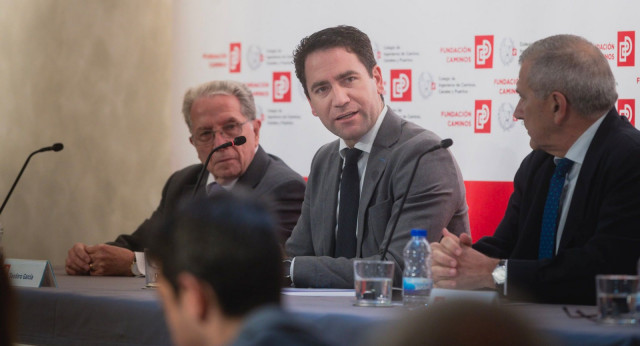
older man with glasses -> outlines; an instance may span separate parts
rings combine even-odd
[[[78,242],[69,250],[66,262],[66,272],[71,275],[139,275],[135,252],[140,252],[145,248],[150,232],[162,222],[163,218],[174,210],[183,196],[191,196],[195,187],[196,195],[210,194],[222,189],[229,190],[239,187],[253,190],[256,195],[268,200],[273,212],[278,216],[280,241],[284,245],[299,217],[304,196],[305,184],[303,178],[275,156],[266,153],[259,144],[261,120],[256,118],[256,109],[252,93],[244,84],[232,81],[213,81],[188,90],[184,97],[182,112],[191,135],[189,139],[196,149],[201,164],[192,165],[174,173],[164,187],[160,204],[151,217],[143,222],[134,233],[121,235],[113,242],[91,246]],[[239,136],[244,136],[247,142],[242,145],[232,146],[216,151],[212,156],[206,168],[209,173],[206,183],[196,187],[198,176],[212,149]]]

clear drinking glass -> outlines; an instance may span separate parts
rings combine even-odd
[[[638,291],[639,277],[631,275],[596,275],[597,298],[598,314],[598,322],[605,324],[635,324],[638,320],[636,302]]]
[[[354,282],[356,299],[355,306],[391,306],[393,274],[395,266],[393,261],[365,260],[354,260]]]

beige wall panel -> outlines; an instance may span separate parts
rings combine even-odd
[[[65,145],[64,151],[42,153],[34,156],[0,218],[5,230],[4,241],[5,255],[14,258],[49,259],[55,265],[63,264],[68,249],[76,242],[94,244],[114,239],[120,233],[133,231],[157,206],[163,184],[170,173],[169,142],[171,118],[180,114],[170,114],[171,52],[171,1],[89,0],[0,0],[0,197],[4,198],[27,156],[36,149],[59,142]]]

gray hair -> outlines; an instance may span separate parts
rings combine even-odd
[[[196,87],[190,89],[185,93],[183,102],[182,111],[186,123],[190,131],[192,125],[190,115],[191,109],[196,99],[203,97],[208,97],[216,95],[224,95],[235,96],[238,100],[240,104],[240,112],[249,120],[254,120],[256,117],[256,108],[252,92],[245,84],[239,82],[227,80],[217,81],[208,82]]]
[[[520,64],[531,62],[527,84],[534,92],[537,98],[545,98],[555,91],[561,92],[576,111],[583,116],[593,115],[607,111],[612,108],[618,96],[616,90],[615,80],[608,62],[600,50],[594,45],[582,37],[571,35],[556,35],[539,40],[530,45],[521,55],[519,59]]]

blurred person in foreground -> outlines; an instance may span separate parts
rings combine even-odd
[[[175,343],[179,345],[209,344],[214,345],[325,345],[311,327],[283,310],[280,306],[282,277],[281,250],[277,240],[273,218],[255,196],[234,191],[214,193],[210,198],[186,202],[150,240],[153,257],[160,262],[162,274],[159,278],[159,294],[162,300],[166,318]]]
[[[0,345],[12,345],[16,335],[16,314],[17,308],[15,299],[16,299],[9,277],[7,268],[5,268],[4,258],[2,248],[0,244]]]
[[[424,345],[493,346],[549,346],[558,344],[532,327],[536,323],[508,307],[471,300],[460,300],[437,302],[429,305],[428,309],[412,312],[393,324],[378,331],[368,344],[378,346],[420,346]]]
[[[508,298],[559,304],[596,304],[595,278],[596,274],[634,274],[640,251],[640,233],[637,229],[640,224],[640,133],[624,116],[620,116],[614,107],[617,97],[615,80],[607,60],[596,46],[581,37],[570,35],[556,35],[534,42],[521,54],[520,61],[521,66],[517,87],[520,98],[513,117],[524,121],[533,151],[525,158],[515,176],[514,187],[504,217],[492,237],[484,237],[472,245],[470,237],[463,235],[459,237],[445,231],[440,244],[433,244],[433,274],[436,287],[465,289],[494,288]]]
[[[245,144],[225,148],[214,153],[207,167],[208,178],[198,187],[197,195],[204,195],[217,190],[231,190],[237,187],[253,190],[256,195],[270,199],[269,206],[278,218],[279,239],[282,244],[288,238],[300,215],[305,186],[304,179],[277,157],[266,153],[259,144],[261,120],[256,117],[256,108],[251,90],[242,83],[233,81],[212,81],[188,90],[184,96],[182,113],[191,134],[189,140],[196,150],[201,163],[192,165],[176,172],[169,178],[163,190],[161,203],[151,217],[143,222],[133,234],[122,234],[113,242],[91,246],[79,242],[69,250],[66,262],[66,272],[71,275],[139,275],[142,269],[136,264],[146,246],[144,240],[151,231],[160,224],[163,217],[173,211],[181,197],[192,195],[198,176],[208,155],[213,148],[242,136],[246,138]]]

